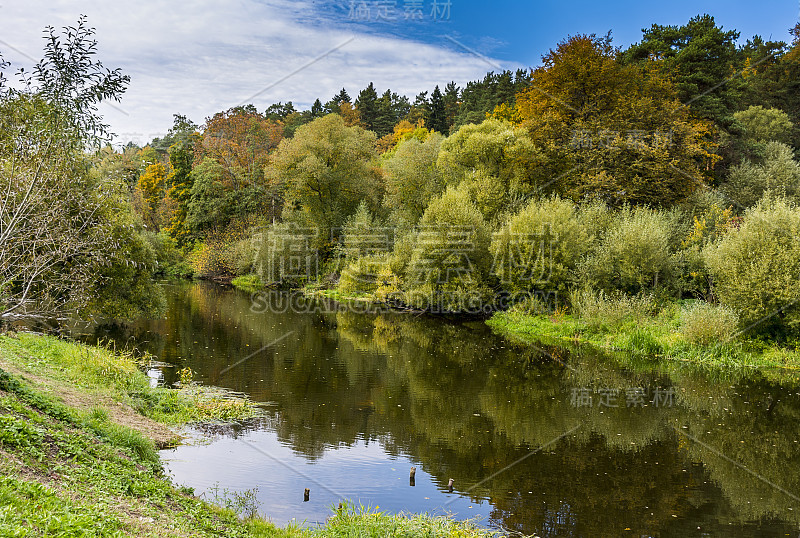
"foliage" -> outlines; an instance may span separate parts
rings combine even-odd
[[[489,232],[482,215],[465,190],[449,188],[441,196],[433,200],[423,215],[415,241],[415,246],[407,269],[405,301],[415,307],[439,312],[458,311],[481,311],[490,300],[488,281],[491,262],[488,249],[490,240]]]
[[[635,208],[625,207],[616,214],[613,223],[582,264],[579,270],[581,279],[591,287],[609,292],[617,290],[630,294],[636,294],[646,290],[673,289],[675,285],[676,260],[673,254],[676,249],[676,234],[675,215],[662,211],[643,208]]]
[[[260,185],[265,180],[264,169],[269,160],[269,155],[278,145],[282,138],[282,126],[258,113],[252,105],[248,105],[217,113],[206,121],[201,139],[195,146],[195,159],[198,164],[208,157],[224,169],[223,180],[235,189],[255,184]]]
[[[785,143],[789,142],[791,133],[794,126],[786,113],[778,109],[772,108],[765,108],[760,105],[755,105],[744,110],[733,113],[733,118],[743,126],[746,138],[758,142],[776,141]]]
[[[589,327],[596,330],[602,328],[608,329],[618,327],[627,322],[641,323],[650,318],[657,312],[657,306],[653,295],[649,294],[628,295],[618,291],[608,294],[602,290],[595,290],[584,287],[573,290],[570,295],[570,305],[575,316],[585,321]]]
[[[531,87],[517,96],[515,114],[530,131],[533,142],[545,155],[544,166],[536,171],[536,183],[574,198],[601,198],[614,207],[625,203],[661,205],[673,204],[688,196],[704,179],[704,171],[710,169],[718,158],[713,153],[712,124],[691,118],[689,109],[681,105],[668,77],[647,66],[622,64],[609,39],[578,35],[568,38],[543,57],[543,65],[533,71]]]
[[[166,231],[159,232],[147,231],[141,233],[143,239],[149,244],[154,254],[155,260],[154,276],[159,276],[169,278],[187,278],[192,276],[193,270],[178,247],[177,241],[170,236]]]
[[[754,205],[767,191],[783,195],[792,200],[800,200],[800,164],[795,160],[792,149],[781,142],[771,141],[764,144],[763,158],[758,162],[747,160],[732,168],[726,182],[722,185],[720,190],[740,209],[746,209]]]
[[[0,77],[0,191],[4,192],[0,207],[0,318],[46,316],[86,306],[97,282],[114,277],[114,271],[103,273],[103,268],[121,262],[112,254],[120,248],[119,240],[126,238],[114,221],[114,211],[110,209],[117,201],[121,178],[99,178],[88,173],[88,157],[84,152],[86,146],[95,144],[108,132],[97,112],[98,102],[108,99],[117,100],[124,91],[129,79],[116,71],[109,71],[94,59],[96,44],[92,37],[94,32],[81,17],[76,27],[66,28],[62,37],[48,28],[44,57],[37,65],[33,77],[22,81],[18,88],[7,85],[4,77]],[[3,71],[8,65],[0,62]]]
[[[533,201],[521,211],[512,217],[507,222],[493,237],[490,250],[494,260],[494,271],[504,288],[513,294],[545,289],[564,294],[575,280],[578,263],[588,251],[594,238],[578,218],[576,205],[557,197]]]
[[[684,26],[669,26],[654,24],[648,29],[644,29],[642,41],[631,46],[622,56],[626,62],[649,62],[674,78],[678,97],[682,103],[687,103],[696,113],[702,117],[725,123],[730,122],[730,116],[741,88],[741,80],[732,77],[738,68],[744,67],[743,59],[737,54],[736,43],[740,33],[732,29],[727,31],[717,26],[713,17],[707,14],[694,17]]]
[[[237,189],[225,180],[225,168],[213,159],[206,158],[192,170],[189,180],[192,184],[185,223],[192,234],[204,236],[214,230],[224,229],[237,221],[246,220],[263,206],[264,196],[262,187],[251,183]]]
[[[541,156],[524,129],[516,128],[510,123],[490,118],[478,125],[466,125],[441,143],[437,164],[439,170],[448,185],[456,186],[463,185],[486,220],[491,221],[503,210],[513,210],[527,197],[539,194],[544,185],[536,183],[534,170],[541,164]]]
[[[340,256],[349,260],[354,260],[364,256],[381,252],[388,252],[391,247],[391,231],[372,215],[366,204],[363,200],[354,214],[349,217],[342,228],[341,241],[339,248]]]
[[[163,223],[160,217],[159,212],[165,190],[166,167],[161,163],[157,162],[147,166],[144,172],[140,177],[137,183],[137,188],[141,195],[145,204],[142,215],[145,225],[157,231],[158,231]]]
[[[444,139],[439,133],[428,134],[427,130],[421,129],[425,134],[424,140],[420,140],[413,134],[417,131],[409,131],[410,137],[400,142],[382,165],[385,173],[386,193],[383,203],[393,214],[393,221],[415,224],[421,217],[432,198],[440,194],[445,189],[440,170],[436,165],[440,147]]]
[[[739,315],[744,328],[754,334],[791,331],[800,328],[800,284],[797,277],[800,271],[800,212],[794,204],[783,198],[775,197],[765,197],[745,213],[744,220],[739,228],[729,232],[717,243],[708,246],[703,253],[713,280],[714,290],[722,304],[731,308]]]
[[[200,277],[207,278],[227,277],[248,272],[253,268],[253,250],[248,248],[249,244],[249,239],[255,226],[252,219],[232,220],[225,228],[206,231],[205,241],[196,244],[189,257],[194,274]]]
[[[711,304],[706,302],[698,302],[682,308],[680,316],[681,323],[680,332],[692,344],[703,346],[707,346],[718,343],[724,344],[733,339],[738,333],[739,320],[737,314],[729,307]]]
[[[269,175],[283,187],[286,200],[284,217],[291,212],[305,226],[314,227],[321,231],[320,239],[325,238],[344,224],[347,217],[354,213],[361,201],[366,200],[370,207],[376,208],[380,197],[379,175],[373,164],[375,157],[375,135],[358,127],[348,127],[339,115],[331,114],[298,128],[293,139],[282,141],[274,155]]]
[[[254,255],[252,266],[254,272],[265,285],[298,286],[318,277],[320,273],[320,256],[314,245],[320,243],[316,229],[299,226],[291,221],[267,226],[258,230],[251,238]]]

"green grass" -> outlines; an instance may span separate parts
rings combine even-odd
[[[387,537],[398,538],[436,537],[449,538],[488,537],[500,535],[475,526],[472,522],[457,522],[450,518],[425,514],[391,514],[379,511],[379,507],[371,508],[349,504],[345,504],[342,508],[336,510],[334,515],[325,526],[315,530],[313,536],[323,538],[368,537],[383,538]]]
[[[656,314],[643,319],[625,320],[615,324],[605,324],[592,320],[587,321],[572,315],[534,315],[511,311],[495,313],[486,323],[497,333],[524,343],[547,342],[565,345],[589,345],[601,350],[614,352],[617,359],[623,362],[647,360],[656,361],[677,361],[710,367],[777,368],[788,370],[800,370],[800,354],[797,350],[783,348],[773,343],[756,345],[750,341],[738,339],[724,340],[708,344],[692,343],[682,328],[680,318],[680,305],[670,305]]]
[[[231,285],[236,288],[249,293],[253,293],[265,289],[265,286],[260,277],[255,274],[248,274],[235,277],[231,281]]]

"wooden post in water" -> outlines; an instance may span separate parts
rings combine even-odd
[[[454,488],[454,479],[450,477],[448,485],[448,489],[449,493],[452,493]]]
[[[415,486],[415,479],[416,467],[411,466],[410,472],[409,483],[411,487]]]
[[[309,488],[305,488],[304,493],[304,502],[308,502],[310,497],[310,490]]]

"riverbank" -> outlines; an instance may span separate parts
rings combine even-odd
[[[156,448],[180,441],[168,426],[193,421],[247,416],[258,411],[247,400],[202,389],[186,380],[190,390],[152,388],[132,357],[106,348],[83,345],[51,337],[23,333],[13,336],[0,336],[0,536],[270,536],[281,537],[304,536],[491,536],[485,531],[445,518],[418,515],[410,517],[391,515],[346,505],[323,527],[302,529],[293,527],[279,528],[255,513],[245,495],[227,492],[215,501],[228,507],[224,508],[195,497],[190,489],[176,487],[164,473]]]
[[[574,345],[588,345],[606,352],[615,352],[626,360],[673,361],[707,367],[776,368],[793,371],[800,370],[800,351],[770,342],[746,340],[736,333],[706,342],[692,342],[681,323],[679,307],[675,306],[660,311],[657,315],[635,319],[629,319],[616,324],[594,323],[573,315],[559,313],[552,315],[534,315],[511,311],[496,313],[486,322],[495,332],[509,339],[525,343],[535,343],[539,342]]]

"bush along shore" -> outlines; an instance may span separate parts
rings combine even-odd
[[[0,536],[129,536],[166,537],[170,536],[271,537],[316,536],[493,536],[469,523],[424,515],[392,515],[344,503],[324,526],[278,528],[258,513],[258,506],[239,493],[217,492],[213,504],[195,497],[192,490],[174,485],[165,475],[156,449],[180,441],[168,427],[191,421],[232,420],[258,415],[258,408],[245,398],[191,382],[189,371],[182,372],[182,389],[152,388],[132,356],[102,347],[88,346],[47,336],[19,333],[0,337]]]
[[[556,196],[535,200],[491,226],[483,222],[468,196],[449,190],[425,211],[421,226],[396,237],[390,249],[377,255],[371,242],[382,228],[363,205],[345,225],[333,257],[320,266],[319,278],[297,278],[283,272],[285,253],[272,247],[280,242],[261,238],[241,251],[257,251],[261,261],[249,269],[263,269],[233,282],[249,292],[279,288],[300,288],[306,296],[332,299],[366,312],[385,308],[461,316],[493,315],[490,325],[503,334],[531,338],[553,337],[588,342],[597,347],[707,364],[800,367],[800,356],[795,350],[800,337],[800,220],[800,207],[784,195],[768,192],[739,217],[714,194],[696,194],[691,204],[665,209],[626,206],[616,209],[598,201],[577,203]],[[284,243],[300,238],[286,235]]]

